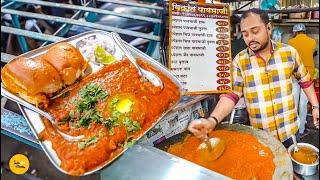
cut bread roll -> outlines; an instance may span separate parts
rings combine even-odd
[[[2,68],[1,73],[1,78],[3,83],[6,88],[12,92],[17,94],[29,102],[38,106],[38,105],[42,104],[47,107],[48,101],[47,96],[51,97],[50,96],[54,93],[62,89],[63,84],[59,74],[57,70],[51,65],[45,61],[43,61],[39,58],[35,59],[32,59],[24,57],[19,57],[19,58],[7,64]]]

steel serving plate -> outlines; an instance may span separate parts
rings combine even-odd
[[[102,45],[104,45],[108,52],[114,56],[117,61],[119,61],[124,57],[124,53],[118,48],[112,39],[111,35],[107,32],[99,30],[95,30],[82,33],[74,36],[57,42],[44,47],[39,48],[23,54],[12,60],[14,61],[19,57],[26,57],[33,58],[41,55],[45,53],[49,48],[58,43],[63,42],[67,42],[77,47],[85,58],[88,60],[93,72],[98,71],[102,66],[95,62],[90,58],[92,54],[92,49],[87,48],[94,48],[90,46],[96,42],[97,44],[102,43],[106,43]],[[69,174],[60,167],[61,161],[52,147],[52,143],[48,140],[41,142],[38,135],[45,127],[41,119],[40,115],[27,108],[23,107],[18,104],[21,111],[37,140],[47,156],[53,165],[59,170],[64,173]],[[173,107],[177,105],[180,100],[182,96],[183,89],[181,84],[178,78],[171,72],[165,67],[158,62],[129,44],[124,42],[128,49],[134,57],[138,57],[142,60],[148,63],[171,79],[173,83],[177,85],[179,89],[180,93],[180,97],[174,105],[160,116],[144,133],[139,136],[136,140],[138,140],[143,136],[167,114]],[[107,166],[125,152],[127,148],[120,153],[116,156],[110,160],[83,174],[82,176],[86,175],[91,174]]]

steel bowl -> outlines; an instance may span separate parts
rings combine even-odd
[[[318,154],[318,156],[316,162],[312,164],[304,164],[297,161],[291,156],[291,153],[294,149],[294,144],[289,147],[288,150],[289,155],[292,161],[293,165],[294,172],[295,172],[301,175],[308,176],[313,175],[318,172],[319,158],[319,149],[316,147],[310,144],[306,143],[297,143],[297,146],[300,147],[307,147],[311,148],[317,152]]]

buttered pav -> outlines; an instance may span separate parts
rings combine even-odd
[[[44,60],[51,64],[59,73],[64,84],[65,85],[69,85],[74,83],[83,73],[87,66],[87,63],[83,57],[79,50],[69,43],[63,42],[55,45],[50,48],[49,49],[43,56],[43,60]]]
[[[24,99],[33,104],[37,106],[41,104],[47,107],[49,100],[48,102],[47,96],[50,97],[54,93],[58,91],[62,88],[63,84],[59,74],[57,70],[51,65],[45,61],[43,61],[39,58],[34,59],[23,57],[21,57],[7,64],[2,68],[1,73],[1,77],[2,81],[6,88],[12,92],[17,94]]]

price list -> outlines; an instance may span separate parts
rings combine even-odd
[[[192,4],[181,2],[170,1],[170,14],[169,59],[169,67],[176,75],[180,79],[187,94],[201,94],[214,93],[231,92],[231,74],[230,29],[230,11],[228,5],[216,4]]]

